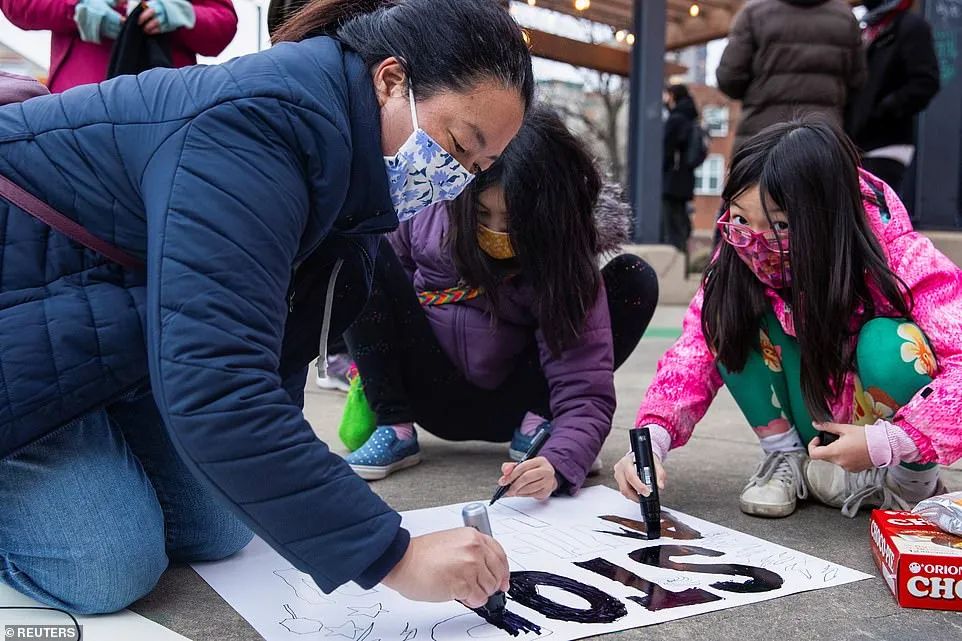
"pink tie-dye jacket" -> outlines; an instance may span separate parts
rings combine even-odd
[[[898,411],[892,422],[905,431],[918,448],[921,462],[937,461],[949,465],[962,458],[962,301],[962,270],[934,247],[930,240],[914,231],[904,206],[892,190],[880,180],[862,171],[861,187],[866,214],[871,228],[883,247],[890,267],[910,288],[914,302],[912,317],[925,333],[936,356],[938,369],[935,380]],[[636,426],[658,424],[670,434],[672,449],[685,444],[723,383],[714,358],[703,336],[701,325],[703,291],[698,291],[684,320],[682,336],[659,362],[657,372],[637,415]],[[853,372],[847,377],[842,393],[829,404],[836,422],[852,423],[856,377]],[[795,336],[790,310],[774,291],[768,291],[774,312],[787,334]],[[886,306],[877,300],[880,315],[886,315]],[[881,202],[883,190],[885,206],[879,207],[874,202]]]

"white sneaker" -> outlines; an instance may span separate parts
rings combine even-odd
[[[348,378],[348,372],[352,364],[349,356],[345,355],[334,355],[327,358],[327,372],[325,376],[322,372],[322,368],[315,366],[316,378],[316,384],[320,389],[327,390],[335,390],[345,392],[350,391],[350,381]]]
[[[316,383],[317,387],[323,390],[329,390],[347,392],[350,390],[350,385],[335,377],[327,377],[323,376],[318,373],[316,377]]]
[[[884,468],[876,468],[856,473],[848,472],[839,466],[827,461],[817,460],[810,460],[805,468],[805,477],[813,497],[824,504],[833,507],[841,508],[841,514],[853,519],[861,507],[873,507],[881,509],[910,510],[912,505],[901,496],[898,488],[889,477],[888,470]]]
[[[745,513],[750,515],[771,518],[780,518],[788,516],[795,511],[798,499],[807,499],[808,492],[804,479],[802,466],[807,458],[807,453],[802,450],[786,452],[775,452],[767,454],[745,486],[740,498],[740,509]]]

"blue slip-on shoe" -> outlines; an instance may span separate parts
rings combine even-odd
[[[385,478],[394,472],[414,466],[420,463],[420,450],[416,436],[410,439],[399,439],[393,428],[389,427],[378,427],[368,440],[362,447],[345,457],[346,461],[350,466],[363,480],[379,480]]]
[[[551,426],[549,421],[545,421],[539,428],[529,435],[523,434],[520,428],[515,429],[509,449],[509,458],[516,462],[520,462],[530,449],[535,435],[543,429],[550,430]]]
[[[529,436],[522,433],[520,429],[515,430],[509,450],[509,456],[511,460],[518,462],[522,459],[530,448],[534,437],[540,429],[551,429],[550,422],[546,422],[535,433]],[[587,476],[591,477],[600,474],[603,465],[600,453],[594,460],[588,472]]]

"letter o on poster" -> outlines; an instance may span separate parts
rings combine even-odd
[[[625,616],[627,612],[625,605],[619,600],[597,588],[572,579],[545,572],[530,571],[512,572],[509,596],[520,604],[536,611],[550,619],[580,623],[603,624],[614,622]],[[544,596],[537,591],[539,587],[557,588],[586,601],[590,606],[586,609],[580,609],[561,604]]]

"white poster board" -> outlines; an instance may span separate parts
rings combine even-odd
[[[0,583],[0,631],[6,639],[26,638],[43,639],[59,638],[64,640],[117,641],[145,640],[154,641],[191,641],[185,637],[126,609],[109,615],[71,617],[63,611],[45,607],[40,603],[15,591],[10,587]],[[79,623],[81,630],[75,629]]]
[[[551,636],[553,641],[565,641],[638,627],[866,579],[869,575],[677,512],[665,510],[661,540],[646,541],[638,509],[610,488],[596,487],[582,491],[576,498],[557,498],[543,504],[530,499],[504,499],[489,510],[492,529],[511,560],[512,582],[506,626],[522,640]],[[410,602],[383,585],[366,591],[351,583],[325,596],[307,575],[297,570],[257,538],[246,549],[226,561],[193,565],[197,572],[268,641],[290,641],[328,638],[334,641],[438,641],[501,640],[511,638],[509,631],[495,627],[459,603],[426,604]],[[461,526],[460,504],[403,513],[403,525],[414,535]]]

